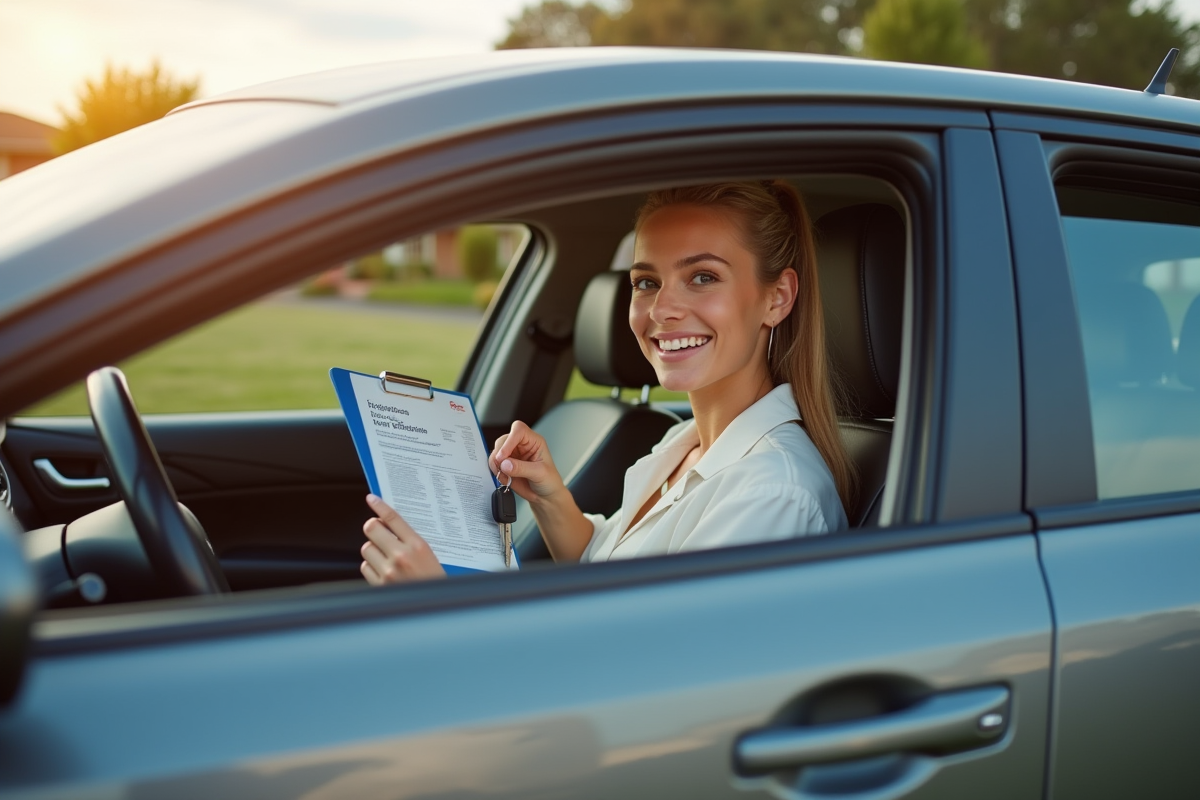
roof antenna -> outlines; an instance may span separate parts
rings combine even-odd
[[[1144,91],[1144,93],[1155,95],[1160,95],[1166,93],[1167,82],[1180,51],[1178,48],[1171,48],[1150,83]]]

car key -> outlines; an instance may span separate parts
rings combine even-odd
[[[505,564],[506,568],[511,565],[512,542],[511,531],[511,526],[516,520],[515,496],[511,489],[511,477],[509,483],[496,488],[492,495],[491,504],[493,518],[499,524]]]

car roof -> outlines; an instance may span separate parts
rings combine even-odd
[[[256,100],[304,102],[332,106],[343,106],[418,92],[438,91],[463,82],[486,81],[518,83],[551,72],[589,84],[602,82],[633,99],[648,100],[749,93],[757,97],[781,96],[820,99],[868,99],[1010,108],[1120,117],[1193,126],[1200,123],[1200,105],[1193,100],[1092,84],[995,72],[843,57],[779,52],[675,48],[587,47],[495,51],[473,55],[376,63],[303,75],[248,87],[190,103],[172,113],[210,104]],[[1157,64],[1146,64],[1147,83]]]
[[[0,205],[6,220],[0,231],[0,318],[80,278],[259,201],[360,164],[451,137],[531,120],[610,108],[720,99],[898,102],[1065,113],[1196,129],[1200,124],[1200,102],[1078,83],[967,70],[771,52],[632,48],[565,48],[484,53],[474,56],[390,62],[317,73],[251,87],[188,104],[163,119],[68,154],[0,182]]]

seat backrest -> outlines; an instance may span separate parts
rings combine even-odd
[[[839,422],[844,443],[858,471],[858,491],[852,508],[846,509],[851,527],[877,524],[887,468],[899,380],[906,254],[907,250],[905,225],[899,213],[889,205],[860,203],[825,214],[816,224],[818,260],[826,331],[832,368],[844,396]]]
[[[638,403],[630,403],[612,398],[591,398],[565,401],[551,408],[532,428],[545,438],[558,469],[579,507],[585,512],[609,515],[620,509],[625,471],[660,441],[667,430],[681,420],[676,415]],[[628,312],[632,290],[628,271],[616,271],[595,275],[584,292],[576,318],[574,336],[575,360],[583,376],[593,384],[622,388],[638,388],[657,385],[657,378],[628,325]],[[513,527],[513,539],[519,558],[525,562],[548,558],[548,553],[528,504],[517,498],[518,521]]]
[[[1154,291],[1142,284],[1129,281],[1099,281],[1077,284],[1077,295],[1089,384],[1098,387],[1114,387],[1131,385],[1150,386],[1161,383],[1172,370],[1174,356],[1170,326],[1164,306]]]
[[[1196,296],[1189,305],[1181,328],[1176,359],[1178,380],[1185,385],[1194,388],[1200,388],[1200,296]]]

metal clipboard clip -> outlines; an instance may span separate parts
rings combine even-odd
[[[417,399],[433,401],[434,397],[431,381],[388,371],[384,371],[379,374],[380,382],[383,390],[388,393],[410,397]]]

